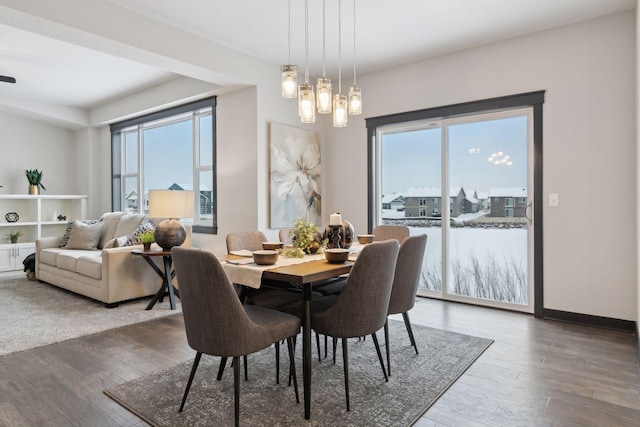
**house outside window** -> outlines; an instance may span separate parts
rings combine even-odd
[[[215,162],[215,122],[216,98],[212,97],[111,125],[112,141],[112,203],[114,211],[119,210],[138,213],[148,213],[148,190],[159,189],[189,190],[194,192],[194,208],[193,231],[203,233],[217,233],[217,218]]]

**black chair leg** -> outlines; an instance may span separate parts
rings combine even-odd
[[[217,377],[217,381],[220,381],[222,377],[225,367],[226,367],[227,357],[222,357],[220,363]]]
[[[321,361],[321,356],[320,339],[319,335],[316,331],[316,339],[318,355],[318,361]]]
[[[391,376],[390,361],[390,352],[389,335],[388,322],[388,318],[384,326],[385,347],[386,348],[387,368],[387,372],[389,376]]]
[[[418,353],[419,355],[418,351],[414,336],[412,330],[411,324],[409,319],[408,312],[404,312],[406,313],[403,313],[403,317],[406,328],[409,335],[410,341],[413,346],[417,355]]]
[[[290,369],[290,379],[292,376],[293,381],[296,399],[296,403],[300,403],[298,387],[296,373],[294,355],[294,350],[293,341],[291,337],[287,339],[287,343],[289,355]]]
[[[336,362],[336,355],[337,343],[337,339],[338,338],[332,337],[333,345],[333,362],[334,366]]]
[[[202,355],[202,352],[197,352],[191,371],[180,406],[178,412],[182,412],[192,383],[194,377]]]
[[[326,334],[324,337],[324,354],[325,360],[327,357],[327,349],[328,337]]]
[[[379,361],[385,378],[385,381],[388,382],[388,377],[385,369],[384,362],[382,356],[377,338],[376,334],[375,332],[371,334],[374,342]]]
[[[244,366],[244,373],[245,381],[248,381],[248,369],[247,356],[246,354],[243,358]]]
[[[235,427],[239,427],[239,411],[240,389],[240,383],[239,379],[240,375],[240,361],[239,357],[233,357],[234,367],[234,387],[235,419]]]
[[[276,359],[276,384],[279,384],[280,363],[280,344],[281,343],[278,342],[274,343],[275,347]]]
[[[342,338],[343,360],[344,371],[345,387],[345,391],[346,403],[347,411],[350,411],[349,385],[349,378],[348,355],[348,351],[347,338]]]

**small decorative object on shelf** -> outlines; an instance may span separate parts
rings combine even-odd
[[[22,232],[20,231],[11,231],[6,235],[4,240],[7,241],[8,239],[11,243],[15,244],[20,236],[22,236]]]
[[[66,221],[66,218],[68,218],[64,215],[61,214],[57,216],[57,219],[60,221]]]
[[[25,174],[28,180],[29,184],[29,194],[34,195],[39,194],[39,189],[42,188],[43,190],[47,190],[42,183],[43,172],[36,169],[32,170],[25,170]]]
[[[5,215],[5,217],[6,221],[11,223],[16,222],[19,220],[19,215],[15,212],[10,212]]]

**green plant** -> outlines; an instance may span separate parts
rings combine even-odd
[[[140,235],[140,240],[144,243],[151,243],[155,242],[155,234],[153,230],[147,230]]]
[[[11,231],[5,236],[4,241],[14,241],[18,239],[19,237],[23,235],[24,234],[20,231]]]
[[[294,247],[301,249],[306,253],[314,253],[320,248],[322,241],[322,236],[318,230],[317,226],[303,217],[296,219],[290,231],[292,238]]]
[[[34,185],[46,190],[46,189],[42,183],[42,180],[43,172],[36,169],[32,170],[25,170],[25,173],[27,178],[30,185]]]

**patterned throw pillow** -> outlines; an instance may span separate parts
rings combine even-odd
[[[142,244],[141,236],[144,232],[149,231],[155,231],[155,227],[151,221],[146,220],[136,228],[136,230],[129,236],[123,246],[129,246],[138,245]]]
[[[96,223],[100,221],[98,220],[73,220],[68,222],[67,227],[64,233],[60,242],[59,247],[62,248],[66,247],[66,246],[71,235],[72,229],[74,228],[76,221],[84,223],[86,225],[91,225]]]

